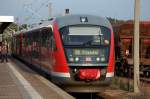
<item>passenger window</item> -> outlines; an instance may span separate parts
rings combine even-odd
[[[47,48],[50,47],[50,39],[52,35],[52,31],[51,28],[46,28],[42,30],[42,46],[47,47]]]

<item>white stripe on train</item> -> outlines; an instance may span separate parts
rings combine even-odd
[[[107,74],[106,72],[106,77],[113,77],[114,76],[114,72],[108,72]]]
[[[70,73],[65,73],[55,72],[51,72],[51,75],[55,76],[64,77],[70,77]],[[113,77],[114,76],[114,72],[108,72],[110,73],[106,73],[106,77]]]
[[[71,77],[70,74],[71,73],[65,73],[55,72],[51,72],[51,75],[55,76],[64,77]]]

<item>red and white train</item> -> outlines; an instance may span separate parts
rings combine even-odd
[[[114,51],[114,34],[110,22],[106,19],[101,17],[89,15],[67,15],[65,16],[57,17],[50,21],[44,22],[38,26],[38,27],[23,31],[21,31],[13,36],[12,51],[14,56],[16,56],[22,60],[40,69],[50,76],[52,81],[56,84],[59,85],[67,91],[70,92],[98,92],[102,90],[102,86],[107,85],[111,82],[111,80],[114,75],[114,64],[115,60]]]

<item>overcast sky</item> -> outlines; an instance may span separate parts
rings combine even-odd
[[[89,14],[101,16],[106,17],[110,17],[119,19],[128,20],[133,19],[134,5],[134,0],[0,0],[0,15],[12,15],[16,17],[14,18],[19,18],[19,22],[20,24],[27,23],[33,23],[43,19],[45,19],[49,17],[48,8],[48,3],[52,3],[52,15],[54,16],[62,14],[64,11],[64,9],[68,8],[70,9],[70,13],[75,14]],[[150,5],[150,0],[141,0],[141,20],[146,20],[150,21],[150,14],[149,12],[150,8],[149,3]]]

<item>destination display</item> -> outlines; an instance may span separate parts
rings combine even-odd
[[[99,50],[97,49],[74,49],[73,52],[74,55],[90,55],[88,56],[93,55],[98,55],[99,54]]]

